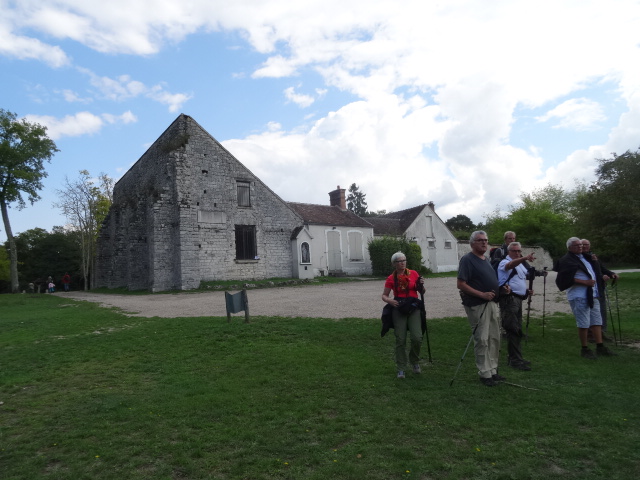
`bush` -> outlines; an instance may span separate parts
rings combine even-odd
[[[407,261],[407,268],[418,271],[422,276],[430,272],[422,263],[422,257],[420,245],[414,243],[410,243],[405,237],[391,237],[385,236],[381,238],[375,238],[369,242],[368,246],[370,258],[371,258],[373,275],[386,276],[390,274],[393,270],[391,263],[391,258],[394,253],[401,251],[406,255]]]

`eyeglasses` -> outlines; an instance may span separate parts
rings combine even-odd
[[[521,250],[515,250],[512,249],[508,251],[514,252],[518,252],[518,253],[523,251]]]
[[[396,260],[395,263],[402,263],[408,261],[405,259],[401,259],[403,260]]]
[[[571,247],[582,247],[583,245],[579,243],[577,244],[573,244],[569,246]]]
[[[488,239],[476,239],[475,242],[482,243],[487,243],[488,241]]]

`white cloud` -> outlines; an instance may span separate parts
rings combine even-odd
[[[104,114],[99,116],[86,111],[84,112],[79,112],[73,115],[68,115],[60,119],[52,116],[30,115],[24,117],[30,122],[39,124],[47,127],[47,134],[51,139],[56,140],[63,137],[71,137],[95,134],[101,130],[106,122],[110,124],[121,123],[125,124],[137,121],[134,115],[130,112],[126,112],[119,116]]]
[[[590,130],[598,127],[598,124],[606,120],[602,107],[599,103],[586,98],[580,98],[567,100],[545,114],[537,118],[538,121],[545,122],[557,119],[558,121],[554,128],[564,128],[581,131],[582,130]]]
[[[59,46],[49,45],[37,39],[21,35],[16,35],[11,32],[9,28],[4,22],[0,21],[0,55],[12,57],[22,60],[37,60],[45,63],[52,67],[57,68],[70,64],[70,60],[63,50]]]
[[[284,94],[288,101],[292,102],[303,108],[307,107],[313,104],[315,100],[312,96],[303,94],[296,93],[294,87],[289,87],[284,90]]]
[[[513,203],[521,189],[530,189],[550,181],[593,176],[593,156],[636,147],[640,122],[638,57],[640,41],[640,4],[634,0],[564,2],[540,0],[533,7],[526,1],[449,0],[445,2],[404,1],[399,9],[396,1],[281,0],[228,2],[155,0],[92,2],[77,0],[21,0],[4,9],[6,20],[1,20],[0,54],[17,58],[35,58],[54,66],[65,65],[69,57],[51,41],[71,40],[109,54],[153,55],[168,42],[177,42],[193,32],[216,31],[237,32],[262,56],[250,77],[257,83],[266,78],[296,77],[312,72],[322,79],[315,96],[298,93],[293,86],[283,92],[288,100],[305,107],[330,91],[346,92],[361,100],[332,108],[336,111],[317,113],[314,125],[282,131],[277,111],[263,133],[224,142],[273,189],[289,200],[325,202],[328,189],[355,182],[362,186],[372,209],[395,209],[425,200],[433,200],[444,218],[463,212],[476,220],[497,205]],[[561,162],[544,159],[543,135],[513,141],[517,111],[548,111],[538,118],[538,127],[584,131],[596,126],[610,130],[606,145],[587,145],[577,151],[564,150]],[[90,72],[92,84],[104,98],[120,102],[143,96],[168,106],[169,111],[178,112],[193,94],[168,92],[163,84],[147,85],[128,76],[98,76]],[[606,119],[603,107],[589,93],[607,80],[628,110],[618,119]],[[507,163],[520,174],[502,168]]]
[[[160,84],[149,87],[140,81],[134,80],[128,75],[121,75],[116,78],[112,78],[105,76],[99,76],[88,69],[84,68],[77,69],[90,77],[90,82],[100,93],[101,97],[114,101],[120,102],[141,96],[145,97],[157,102],[168,106],[170,112],[178,112],[186,102],[193,97],[191,94],[181,93],[171,93],[166,91],[163,85]]]
[[[82,97],[74,91],[67,89],[65,89],[61,92],[65,101],[72,103],[83,103],[87,104],[92,102],[94,99],[87,97]]]

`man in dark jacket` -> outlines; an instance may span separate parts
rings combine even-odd
[[[601,331],[602,319],[600,314],[599,297],[597,278],[600,269],[591,258],[591,255],[582,255],[582,241],[576,237],[570,237],[567,242],[568,253],[559,260],[557,270],[556,284],[560,291],[565,291],[573,313],[575,317],[582,348],[581,353],[582,357],[590,359],[597,359],[597,356],[615,356],[616,354],[603,345]],[[597,345],[595,354],[588,347],[588,332],[590,328]]]

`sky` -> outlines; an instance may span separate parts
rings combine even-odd
[[[14,235],[36,227],[48,229],[68,223],[57,206],[65,180],[75,181],[83,168],[96,177],[103,172],[118,180],[181,113],[192,117],[284,201],[329,205],[329,191],[355,183],[365,195],[369,210],[397,211],[432,201],[443,221],[462,213],[477,223],[497,209],[505,213],[523,194],[553,183],[571,191],[578,182],[593,182],[598,160],[640,148],[640,3],[636,0],[375,0],[233,0],[0,0],[0,107],[45,127],[60,151],[49,162],[40,201],[21,210],[13,203],[8,213]],[[5,227],[0,225],[0,241],[6,240]]]

